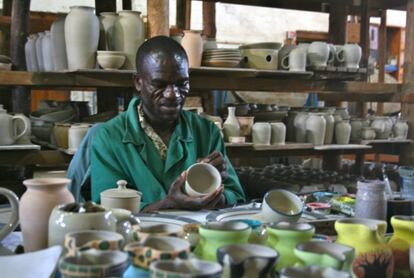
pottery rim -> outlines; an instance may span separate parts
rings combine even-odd
[[[346,253],[351,252],[355,249],[353,248],[342,244],[336,243],[327,242],[319,241],[311,241],[307,242],[299,243],[296,247],[297,250],[308,253],[316,253],[322,255],[327,255],[339,260],[342,261],[346,260],[345,252]]]
[[[28,179],[23,181],[23,183],[25,186],[34,187],[45,187],[45,186],[49,187],[53,187],[59,185],[66,185],[71,182],[71,180],[66,178],[35,178],[33,179]]]
[[[152,249],[164,252],[173,252],[185,250],[190,250],[190,244],[187,240],[179,238],[169,236],[165,236],[149,235],[147,238],[140,242],[133,242],[126,245],[124,249],[127,252],[135,250],[135,248],[139,248],[148,247]],[[163,244],[165,249],[160,249],[160,243]]]
[[[250,227],[247,223],[240,221],[230,221],[224,222],[212,221],[214,222],[209,222],[201,225],[200,228],[208,230],[224,232],[228,232],[245,231],[249,229],[250,229]]]
[[[347,219],[340,219],[336,220],[336,223],[341,224],[348,224],[359,225],[363,225],[367,226],[370,230],[374,231],[378,229],[378,225],[383,224],[387,225],[386,224],[386,222],[381,220],[377,220],[365,218],[351,218]]]
[[[266,200],[270,197],[268,196],[274,192],[281,192],[286,194],[287,193],[291,196],[302,204],[302,208],[299,208],[299,210],[297,213],[293,214],[286,213],[282,211],[280,211],[271,206],[267,201],[265,202],[267,203],[269,208],[273,211],[281,214],[285,216],[297,216],[303,213],[303,204],[299,197],[293,193],[287,190],[281,189],[274,189],[276,190],[272,190],[266,193],[263,199],[264,200]]]
[[[191,259],[187,260],[161,260],[152,262],[149,267],[151,271],[167,273],[167,276],[172,273],[171,277],[184,274],[186,278],[188,275],[195,275],[193,277],[209,277],[210,275],[214,275],[221,272],[222,268],[220,264],[216,262],[207,261],[203,260],[195,259]],[[182,265],[184,268],[176,270],[170,269]],[[195,270],[197,273],[192,272]]]
[[[311,225],[306,223],[294,223],[283,221],[282,222],[274,223],[268,226],[268,228],[278,230],[290,230],[303,232],[306,231],[310,231],[315,229],[314,226]]]
[[[120,241],[124,242],[124,239],[122,235],[118,233],[110,231],[96,230],[81,230],[83,231],[78,231],[67,233],[66,232],[65,238],[72,238],[75,240],[75,244],[77,248],[81,248],[84,245],[92,241],[115,241],[119,242]]]
[[[228,254],[233,249],[237,257],[236,259],[234,256],[229,256],[231,263],[238,264],[243,262],[243,261],[255,258],[264,258],[269,259],[274,258],[278,258],[279,256],[278,252],[271,248],[266,246],[255,244],[229,244],[219,248],[218,251]],[[249,254],[246,256],[243,255],[254,250],[258,253],[254,254]]]
[[[141,15],[141,11],[124,10],[123,10],[122,11],[118,11],[117,13],[118,15],[129,14],[134,14]]]
[[[405,215],[395,215],[391,218],[393,218],[397,220],[404,221],[408,221],[413,222],[414,220],[414,215],[409,215],[411,216]]]

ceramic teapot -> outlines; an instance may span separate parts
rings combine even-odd
[[[3,109],[3,105],[0,105],[0,145],[10,145],[14,144],[16,140],[17,140],[26,134],[29,130],[29,126],[24,116],[20,115],[13,116],[9,115],[5,109]],[[24,128],[20,133],[17,132],[18,128],[17,121],[21,121]]]
[[[126,187],[128,181],[122,180],[117,181],[117,188],[113,189],[109,189],[104,191],[100,193],[102,207],[103,206],[108,209],[117,208],[126,209],[134,213],[138,213],[140,209],[140,204],[142,193],[140,192]]]
[[[19,219],[18,214],[19,202],[18,198],[14,192],[5,188],[0,187],[0,195],[4,195],[8,200],[11,206],[11,212],[12,210],[11,216],[8,222],[4,225],[2,229],[0,229],[0,241],[2,240],[10,233],[15,229],[18,224]],[[1,254],[1,249],[0,252]]]

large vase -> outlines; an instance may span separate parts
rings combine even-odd
[[[86,69],[93,69],[96,65],[96,54],[99,38],[99,21],[94,12],[94,8],[83,6],[73,6],[66,18],[64,29],[66,46],[68,65],[69,70]]]
[[[390,278],[393,276],[394,266],[394,262],[391,249],[384,243],[384,235],[386,230],[387,224],[385,221],[357,218],[351,219],[343,219],[335,221],[335,229],[338,235],[336,242],[355,248],[356,255],[353,264],[353,272],[357,278],[385,277]]]
[[[30,61],[31,67],[31,71],[39,71],[39,67],[36,50],[36,42],[39,37],[38,34],[33,34],[29,36],[30,46],[29,50],[30,54],[29,54],[31,62]]]
[[[223,129],[224,137],[225,141],[228,142],[230,137],[235,137],[240,136],[240,125],[236,117],[235,112],[236,107],[228,107],[228,116],[226,120],[223,125]]]
[[[306,142],[306,120],[308,117],[308,113],[306,112],[302,112],[298,113],[294,120],[295,136],[295,141],[298,143],[302,143]]]
[[[350,140],[351,132],[351,126],[349,122],[350,121],[345,120],[338,122],[335,126],[335,140],[337,144],[348,144]]]
[[[27,187],[27,191],[23,195],[20,202],[19,212],[21,229],[22,230],[24,247],[26,252],[30,252],[46,248],[48,247],[48,224],[50,215],[53,209],[56,205],[74,202],[74,197],[65,186],[71,181],[69,179],[59,178],[44,178],[42,179],[32,179],[26,180],[22,183]]]
[[[185,30],[184,32],[184,36],[181,42],[181,43],[187,54],[189,62],[189,67],[200,67],[201,65],[202,56],[203,50],[203,41],[201,35],[201,33],[197,31]]]
[[[145,30],[143,21],[140,16],[141,12],[131,11],[120,11],[118,14],[118,18],[115,24],[115,50],[124,52],[126,56],[126,60],[122,68],[126,69],[135,70],[136,68],[135,59],[137,50],[144,41],[145,39]]]
[[[36,54],[38,67],[40,72],[44,71],[44,63],[42,47],[42,42],[44,38],[44,32],[40,32],[39,34],[38,32],[38,37],[36,41],[35,42]]]
[[[104,12],[100,14],[99,18],[100,22],[100,34],[101,32],[100,38],[99,49],[112,51],[115,50],[115,26],[118,16],[116,13],[112,12]]]
[[[52,53],[54,65],[54,70],[59,71],[64,70],[68,68],[67,62],[67,58],[65,38],[65,21],[66,15],[59,15],[57,19],[52,23],[51,28]]]
[[[402,120],[398,120],[393,127],[393,134],[396,139],[407,139],[409,127],[407,123],[407,121]]]
[[[335,120],[332,114],[333,113],[328,112],[324,114],[324,116],[326,123],[326,128],[324,142],[325,146],[327,144],[332,144],[333,140],[334,133],[335,127]]]
[[[351,126],[351,141],[356,142],[360,141],[362,138],[362,129],[369,126],[369,121],[366,119],[357,118],[353,118],[350,122]]]
[[[326,121],[322,114],[316,113],[311,113],[307,119],[306,120],[306,142],[317,146],[319,145],[323,145],[325,137],[326,127]]]
[[[30,53],[30,45],[32,42],[31,38],[29,37],[27,37],[27,41],[26,41],[24,49],[25,53],[25,57],[26,67],[27,71],[33,71],[32,69]]]
[[[41,45],[42,47],[42,53],[44,66],[44,70],[47,71],[53,71],[54,69],[54,63],[52,53],[52,45],[50,31],[45,31],[44,34],[43,40]]]
[[[252,140],[253,144],[260,145],[270,145],[271,141],[271,127],[270,123],[264,122],[257,122],[253,125],[252,130]]]

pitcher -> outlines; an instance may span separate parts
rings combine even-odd
[[[391,249],[384,243],[384,234],[388,224],[384,221],[360,218],[354,218],[352,219],[343,219],[335,221],[335,229],[338,233],[337,242],[355,248],[356,256],[352,268],[355,276],[359,278],[382,277],[392,278],[394,268],[394,261]]]
[[[25,120],[25,117],[20,115],[14,116],[9,115],[5,109],[3,109],[3,105],[0,104],[0,145],[10,145],[14,144],[17,140],[23,136],[28,132],[29,126]],[[19,134],[17,131],[18,128],[17,121],[22,121],[24,128]]]

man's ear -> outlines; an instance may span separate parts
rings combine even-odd
[[[142,86],[142,80],[139,74],[135,73],[133,77],[135,89],[137,90],[138,94],[141,92]]]

